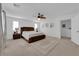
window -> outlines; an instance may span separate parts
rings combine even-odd
[[[37,24],[35,22],[34,26],[36,30],[37,28]]]
[[[19,28],[19,22],[17,21],[13,21],[13,31],[17,31],[14,29]]]
[[[34,27],[36,32],[38,32],[38,26],[36,22],[34,25]]]

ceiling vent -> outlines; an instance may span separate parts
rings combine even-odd
[[[13,2],[13,6],[17,7],[21,7],[21,5],[14,3]]]

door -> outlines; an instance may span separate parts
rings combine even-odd
[[[71,38],[71,19],[69,19],[61,21],[61,37],[67,38]]]
[[[71,33],[72,41],[79,45],[79,15],[78,15],[72,19],[72,28]]]

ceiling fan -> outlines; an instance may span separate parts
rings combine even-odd
[[[38,14],[37,16],[33,16],[37,18],[37,20],[46,19],[46,18],[43,14],[39,13]],[[21,7],[22,5],[15,3],[13,3],[13,6],[16,7]]]
[[[45,19],[47,18],[42,14],[38,13],[38,17],[37,15],[38,20]]]

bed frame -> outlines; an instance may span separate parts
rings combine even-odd
[[[28,40],[22,36],[23,31],[34,31],[34,28],[32,27],[21,27],[21,37],[27,41],[29,43],[35,42],[36,41],[41,40],[45,38],[45,35],[34,36],[34,37],[29,38],[29,40]]]

